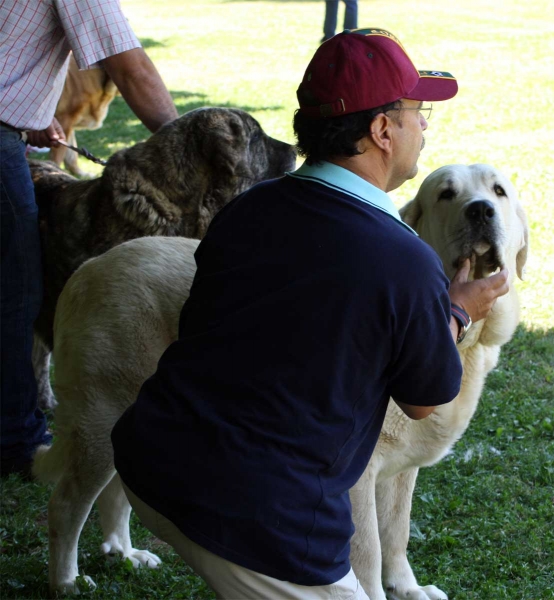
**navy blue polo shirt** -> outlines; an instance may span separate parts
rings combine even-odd
[[[449,284],[437,254],[403,223],[387,195],[345,169],[328,163],[315,167],[305,166],[282,178],[258,184],[232,201],[215,217],[195,255],[198,268],[189,298],[182,309],[178,340],[164,352],[155,374],[144,383],[136,403],[121,417],[112,434],[116,467],[126,485],[149,505],[173,521],[186,536],[217,555],[255,571],[303,585],[325,585],[336,581],[348,573],[352,524],[349,492],[367,465],[381,429],[390,396],[411,405],[437,405],[451,401],[460,390],[461,364],[450,331]]]

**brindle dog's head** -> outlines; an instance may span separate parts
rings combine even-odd
[[[115,208],[130,219],[136,219],[154,233],[165,233],[164,228],[181,222],[180,236],[202,238],[211,219],[229,200],[258,182],[283,175],[285,171],[294,169],[296,154],[292,146],[269,137],[251,115],[239,109],[217,108],[202,108],[194,110],[167,124],[145,142],[115,154],[109,161],[102,177],[113,191]]]

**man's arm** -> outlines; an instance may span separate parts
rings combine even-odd
[[[470,316],[473,322],[479,321],[488,315],[495,303],[497,298],[507,293],[509,289],[507,268],[490,277],[469,282],[468,278],[470,267],[470,262],[468,258],[462,265],[452,280],[449,293],[451,302],[463,308]],[[435,410],[436,406],[417,406],[405,404],[395,400],[396,403],[409,418],[416,420],[425,418]],[[450,318],[450,330],[455,343],[459,333],[459,325],[455,317]]]
[[[178,117],[178,113],[171,97],[156,68],[142,48],[136,48],[105,58],[100,62],[115,84],[124,99],[134,113],[151,132],[155,132],[164,124]]]
[[[411,419],[415,420],[419,420],[424,418],[428,416],[435,410],[436,406],[418,406],[406,404],[396,400],[394,400],[395,402],[404,413],[407,416]]]

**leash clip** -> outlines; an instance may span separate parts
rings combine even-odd
[[[73,146],[62,140],[56,141],[67,148],[72,150],[76,152],[87,159],[95,163],[105,166],[107,163],[107,161],[96,157],[91,153],[84,147],[78,148]]]

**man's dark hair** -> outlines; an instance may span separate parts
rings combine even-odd
[[[379,114],[401,106],[401,100],[380,107],[336,117],[320,118],[309,117],[297,110],[294,115],[293,126],[297,141],[298,154],[306,158],[307,165],[316,164],[333,157],[350,157],[360,154],[357,148],[357,142],[368,134],[370,125],[373,119]]]

